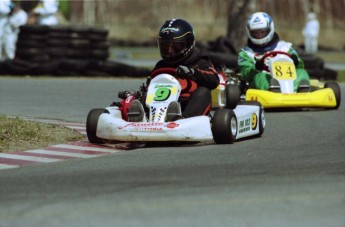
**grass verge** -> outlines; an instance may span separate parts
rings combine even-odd
[[[18,118],[12,118],[0,115],[0,152],[4,152],[21,151],[35,149],[61,143],[65,143],[71,141],[76,141],[81,140],[85,137],[72,129],[60,126],[50,124],[46,124],[32,121],[24,120]]]

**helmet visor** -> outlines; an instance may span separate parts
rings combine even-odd
[[[185,41],[183,40],[164,40],[158,39],[158,44],[160,51],[160,53],[163,58],[168,58],[166,59],[173,58],[181,54],[186,50],[187,46]]]
[[[250,31],[250,35],[255,39],[261,39],[266,37],[266,35],[267,37],[270,31],[270,29],[255,29],[257,30],[252,30]]]

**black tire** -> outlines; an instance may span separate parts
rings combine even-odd
[[[317,69],[321,70],[324,66],[324,61],[320,58],[316,56],[310,55],[302,55],[301,57],[304,63],[304,67],[307,69]]]
[[[26,33],[24,34],[47,34],[49,31],[49,27],[44,25],[27,25],[29,24],[20,26],[20,33],[22,34]]]
[[[28,75],[31,69],[31,63],[27,61],[24,61],[19,59],[16,59],[12,60],[5,60],[3,65],[6,70],[7,73],[11,75]]]
[[[264,109],[260,102],[257,102],[260,107],[259,116],[259,124],[260,122],[259,128],[259,132],[258,137],[259,137],[263,134],[266,124]]]
[[[226,87],[225,94],[226,92],[226,107],[230,109],[235,109],[238,103],[240,102],[241,90],[239,86],[234,84],[228,84]]]
[[[46,54],[46,50],[45,49],[37,48],[24,48],[16,50],[16,56],[21,59],[30,59],[34,57]]]
[[[336,106],[331,109],[338,109],[340,105],[341,101],[341,91],[340,87],[338,83],[334,81],[329,81],[331,82],[326,82],[324,86],[324,88],[331,88],[333,91],[336,98]]]
[[[237,55],[226,53],[212,52],[210,51],[206,53],[210,58],[215,68],[219,68],[225,65],[226,66],[231,69],[236,70],[238,67],[238,62]]]
[[[109,56],[110,55],[108,50],[97,49],[93,49],[92,51],[91,49],[90,56],[93,59],[103,60],[106,60]]]
[[[92,109],[89,113],[87,117],[86,128],[88,140],[92,143],[98,144],[102,144],[105,142],[100,138],[99,138],[96,136],[98,121],[100,115],[105,112],[105,109],[99,108],[95,109]]]
[[[45,48],[46,45],[44,43],[34,40],[18,40],[16,44],[17,49],[34,48]]]
[[[227,109],[218,109],[215,113],[212,119],[212,127],[211,127],[214,140],[217,144],[233,144],[236,138],[238,129],[237,120],[236,116],[233,110]]]

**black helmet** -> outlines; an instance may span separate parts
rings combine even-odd
[[[190,54],[193,49],[195,45],[195,41],[193,29],[191,25],[186,21],[182,19],[172,19],[166,21],[161,28],[158,35],[157,40],[160,51],[161,57],[166,61],[170,63],[177,62],[182,60]]]

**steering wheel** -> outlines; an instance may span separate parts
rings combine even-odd
[[[264,64],[266,58],[269,57],[274,57],[279,54],[285,55],[291,58],[291,54],[287,53],[288,52],[278,51],[273,51],[269,52],[263,55],[259,61],[263,64]],[[268,67],[265,67],[265,70],[269,72],[270,71]]]

